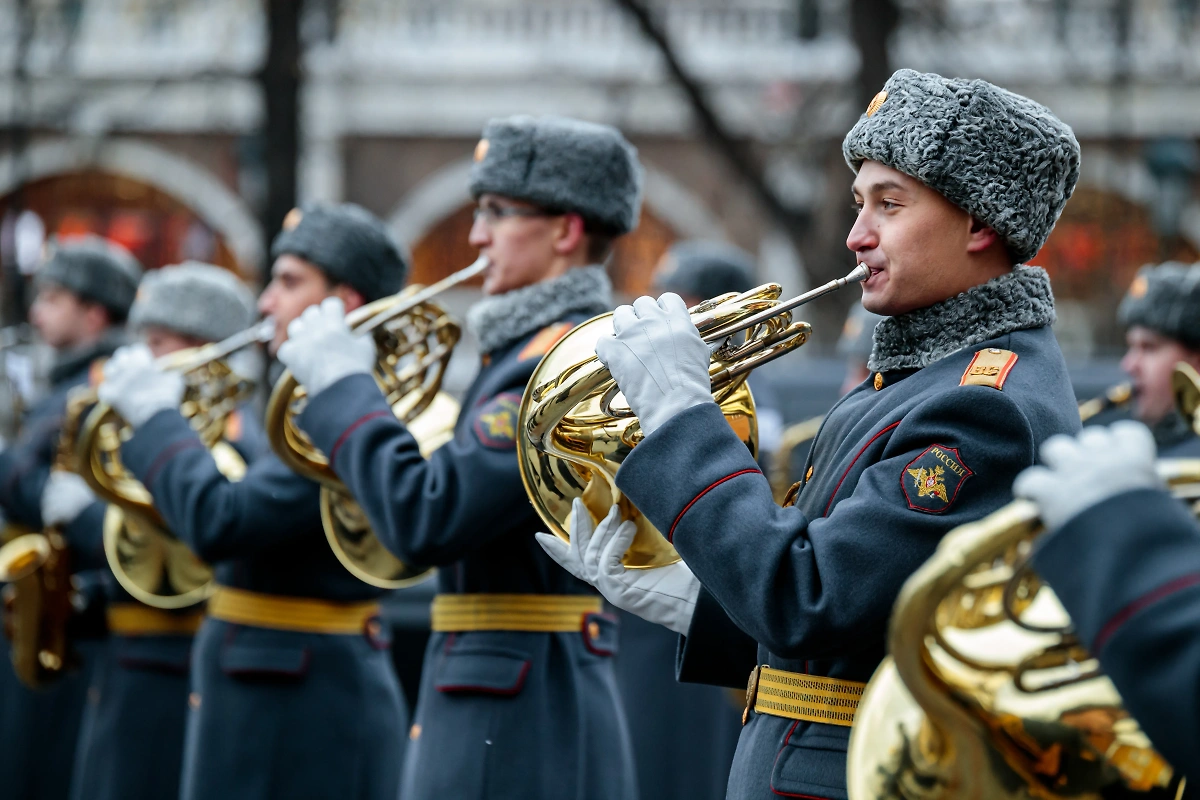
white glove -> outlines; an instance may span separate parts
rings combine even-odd
[[[596,355],[613,375],[635,415],[639,418],[643,432],[648,436],[677,414],[693,406],[712,401],[709,373],[710,351],[691,320],[684,301],[676,294],[664,293],[656,303],[651,297],[640,297],[630,306],[619,306],[613,314],[614,335],[603,337],[596,343]]]
[[[622,521],[618,507],[614,505],[605,519],[596,527],[590,514],[580,500],[573,501],[569,544],[552,534],[540,533],[535,535],[543,549],[574,576],[595,586],[606,599],[615,606],[683,635],[687,634],[694,612],[701,584],[683,561],[661,568],[629,570],[620,561],[634,539],[636,527],[632,521]]]
[[[69,525],[97,498],[82,477],[72,472],[55,470],[51,472],[42,493],[40,503],[43,522],[46,526]]]
[[[1036,466],[1025,469],[1014,482],[1014,495],[1036,502],[1047,529],[1056,530],[1086,509],[1121,493],[1141,488],[1162,488],[1163,484],[1155,469],[1156,445],[1150,430],[1140,422],[1121,421],[1108,428],[1096,426],[1086,428],[1076,437],[1060,435],[1048,439],[1040,449],[1041,460],[1048,466]]]
[[[278,350],[277,357],[288,368],[299,383],[306,388],[309,398],[314,396],[343,378],[355,374],[372,372],[376,359],[376,349],[372,338],[353,333],[347,325],[342,299],[330,296],[317,305],[311,306],[288,325],[288,338]]]
[[[146,346],[141,343],[119,349],[104,366],[104,378],[97,391],[99,399],[113,408],[134,428],[138,428],[161,410],[180,408],[185,386],[182,375],[174,372],[168,372],[155,365],[155,360]]]

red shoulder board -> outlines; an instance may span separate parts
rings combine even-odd
[[[518,361],[524,361],[534,358],[541,358],[574,327],[571,323],[561,322],[548,326],[537,333],[525,346],[518,355]]]
[[[997,348],[989,348],[977,352],[965,371],[959,385],[976,385],[987,386],[1000,390],[1018,358],[1017,354],[1011,351]]]

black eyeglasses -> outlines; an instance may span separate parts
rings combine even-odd
[[[481,218],[489,227],[500,220],[511,217],[518,217],[531,218],[555,216],[555,214],[541,209],[518,206],[504,206],[493,204],[485,204],[475,208],[473,212],[473,219],[478,222]]]

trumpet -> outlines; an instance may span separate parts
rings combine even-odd
[[[490,263],[484,255],[468,266],[426,287],[413,286],[359,308],[347,316],[347,323],[356,333],[372,335],[378,355],[373,375],[396,417],[406,424],[426,456],[451,438],[459,410],[457,402],[440,390],[445,370],[462,328],[432,301],[439,294],[483,273]],[[307,403],[307,393],[287,370],[276,383],[267,407],[266,428],[271,445],[282,461],[299,474],[321,484],[321,517],[326,536],[339,561],[360,580],[382,588],[399,588],[426,578],[430,569],[405,563],[386,550],[371,528],[365,515],[333,470],[326,455],[318,450],[295,422]]]
[[[106,558],[118,582],[134,599],[156,608],[176,610],[204,601],[214,589],[212,571],[169,531],[147,488],[122,464],[119,446],[133,434],[130,428],[109,405],[97,402],[93,391],[90,399],[97,404],[84,423],[75,452],[82,476],[100,498],[110,503],[105,515],[103,537]],[[220,471],[232,481],[244,476],[247,464],[225,438],[230,415],[252,394],[254,383],[232,371],[226,359],[244,348],[271,340],[275,322],[266,319],[222,341],[172,353],[155,360],[160,368],[181,374],[185,380],[185,392],[180,411],[187,418],[213,456]]]
[[[635,522],[638,531],[622,562],[630,569],[663,567],[681,560],[672,545],[616,488],[615,476],[619,466],[644,436],[637,419],[626,403],[618,402],[619,386],[594,354],[597,339],[612,332],[612,314],[604,314],[582,323],[560,340],[542,359],[526,389],[518,413],[518,455],[523,483],[534,507],[551,531],[564,540],[569,540],[568,522],[573,499],[581,498],[593,517],[600,520],[614,503],[620,506],[624,517]],[[792,322],[792,309],[870,276],[868,268],[860,264],[849,274],[789,300],[780,300],[782,286],[768,283],[741,294],[732,293],[712,298],[688,310],[703,339],[713,347],[709,373],[713,396],[729,424],[753,454],[757,456],[757,426],[753,398],[745,379],[749,372],[804,345],[812,330],[807,322]]]
[[[43,532],[20,535],[0,547],[0,581],[8,584],[3,591],[5,635],[12,641],[11,655],[15,673],[20,680],[32,689],[52,682],[77,660],[67,634],[67,626],[73,612],[73,593],[69,550],[63,532],[56,526],[49,526]],[[66,410],[52,467],[53,471],[75,471],[75,441],[83,413],[94,400],[93,391],[84,385],[68,393]]]
[[[848,787],[851,800],[883,798],[1004,797],[1025,798],[1127,796],[1180,797],[1185,779],[1157,752],[1123,704],[1118,692],[1074,633],[1067,612],[1029,566],[1030,553],[1043,528],[1035,505],[1020,499],[979,520],[949,532],[930,560],[907,580],[895,604],[889,626],[888,655],[870,681],[857,711],[848,750]],[[1200,459],[1159,460],[1158,473],[1173,494],[1200,514]],[[1200,405],[1200,373],[1181,363],[1172,378],[1180,413],[1195,423]]]

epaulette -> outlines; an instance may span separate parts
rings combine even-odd
[[[528,342],[518,355],[518,361],[524,361],[534,358],[541,358],[561,339],[575,326],[568,322],[559,322],[542,329]]]
[[[988,348],[977,352],[965,370],[960,381],[960,386],[971,385],[986,386],[1000,390],[1018,359],[1018,355],[1012,351],[996,348]]]

